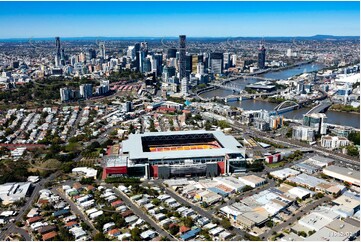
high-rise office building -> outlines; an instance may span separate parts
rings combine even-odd
[[[86,54],[86,61],[87,63],[91,63],[91,60],[96,58],[96,51],[94,49],[90,48],[90,50],[89,48]]]
[[[56,49],[55,62],[55,66],[58,67],[60,66],[61,60],[61,50],[60,41],[60,37],[55,37],[56,45]]]
[[[144,67],[144,65],[146,54],[143,50],[139,50],[138,54],[139,66],[139,70],[142,74],[143,73],[145,72]]]
[[[187,94],[188,96],[188,79],[185,77],[184,76],[182,80],[181,78],[181,91],[182,95],[186,96]]]
[[[188,80],[186,73],[186,35],[180,35],[179,38],[179,81],[180,79],[183,83],[183,78],[185,78]]]
[[[196,73],[200,75],[204,75],[205,71],[204,73],[204,63],[200,62],[197,64],[197,72]]]
[[[235,67],[237,64],[237,55],[235,54],[234,53],[231,57],[231,63],[232,67]]]
[[[60,93],[61,101],[63,102],[70,101],[68,100],[72,99],[72,90],[66,87],[64,88],[60,88]]]
[[[140,64],[139,55],[140,47],[140,43],[136,43],[134,46],[135,56],[135,60],[134,65],[137,70],[140,71]]]
[[[213,74],[221,74],[223,71],[223,53],[211,53],[210,56],[210,68]]]
[[[199,59],[198,55],[192,55],[192,57],[191,61],[192,67],[191,71],[192,73],[196,73],[197,71],[197,67],[199,60]]]
[[[264,46],[265,45],[261,45],[260,49],[259,47],[258,58],[258,65],[259,69],[265,69],[266,52],[266,50]]]
[[[93,91],[93,85],[91,84],[83,84],[81,85],[80,86],[80,96],[84,98],[84,99],[88,99],[88,98],[92,97]]]
[[[303,117],[303,125],[306,126],[313,128],[315,128],[317,133],[324,134],[326,134],[325,126],[324,123],[326,122],[327,118],[326,114],[322,113],[313,113],[309,114],[304,114]]]
[[[154,58],[156,61],[157,76],[161,76],[162,72],[163,59],[163,55],[160,53],[158,53],[154,55]]]
[[[128,46],[127,53],[127,57],[131,58],[132,61],[134,59],[136,54],[135,50],[135,46]]]
[[[99,42],[99,56],[104,59],[105,59],[106,56],[105,51],[105,42]]]
[[[170,58],[176,58],[177,49],[175,48],[169,48],[167,51],[167,56],[168,60]]]
[[[186,74],[187,80],[189,76],[192,71],[192,55],[186,54]]]
[[[109,91],[109,80],[104,80],[100,81],[100,86],[96,87],[96,92],[98,95],[102,95],[108,93]]]
[[[226,52],[228,53],[223,53],[223,67],[224,69],[228,69],[230,67],[230,63],[231,57],[230,53]]]

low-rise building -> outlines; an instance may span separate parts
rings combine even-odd
[[[347,182],[348,183],[359,187],[360,185],[360,172],[355,170],[351,170],[347,168],[346,168],[333,165],[324,168],[323,171],[324,174],[333,178],[337,180],[339,180],[343,182]]]
[[[257,176],[253,175],[251,175],[247,176],[239,177],[238,179],[245,184],[254,188],[257,187],[264,185],[266,182],[266,180]]]
[[[25,198],[27,196],[29,196],[31,186],[31,182],[24,182],[22,183],[7,183],[0,185],[0,201],[5,205],[10,204]]]
[[[270,175],[278,179],[282,180],[289,177],[295,176],[299,174],[300,174],[300,172],[289,168],[283,168],[285,169],[278,170],[271,172],[270,171]]]

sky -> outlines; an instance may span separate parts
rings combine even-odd
[[[59,36],[64,37],[94,37],[98,36],[109,37],[174,37],[184,33],[190,37],[260,37],[283,36],[310,36],[321,34],[344,36],[360,36],[360,2],[322,2],[0,2],[0,38],[34,38]]]

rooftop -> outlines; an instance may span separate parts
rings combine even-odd
[[[324,171],[328,171],[340,174],[341,175],[349,177],[355,179],[359,180],[360,178],[360,172],[355,170],[351,170],[347,168],[337,166],[333,165],[324,168]]]
[[[244,149],[240,149],[242,146],[234,137],[225,135],[222,131],[214,131],[194,130],[192,131],[161,132],[153,133],[155,132],[150,132],[142,134],[131,134],[127,140],[123,141],[123,152],[129,153],[129,159],[140,159],[157,160],[177,158],[181,157],[183,158],[204,157],[223,156],[226,154],[244,154]],[[142,139],[145,137],[156,137],[169,136],[171,140],[178,136],[183,136],[192,135],[197,136],[206,135],[211,134],[221,145],[223,147],[216,149],[184,150],[176,151],[150,152],[144,152],[142,144]]]

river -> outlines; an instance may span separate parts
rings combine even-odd
[[[280,71],[274,72],[268,72],[259,76],[274,79],[288,79],[288,78],[305,72],[309,72],[316,71],[323,68],[324,66],[317,64],[306,64],[300,66]],[[356,128],[360,128],[360,114],[331,111],[326,111],[327,119],[327,123],[337,124],[342,125],[351,126]],[[257,110],[262,109],[270,111],[274,109],[278,104],[262,101],[256,100],[245,100],[240,102],[229,102],[228,105],[233,106],[241,107],[245,110]],[[231,90],[221,89],[217,89],[201,94],[201,96],[207,98],[211,98],[216,96],[223,97],[234,94]],[[294,119],[302,119],[302,115],[306,113],[310,108],[302,108],[300,109],[291,111],[283,114],[284,117]],[[250,79],[245,79],[237,80],[232,82],[244,88],[248,84],[252,83],[257,82],[257,79],[248,78]]]

